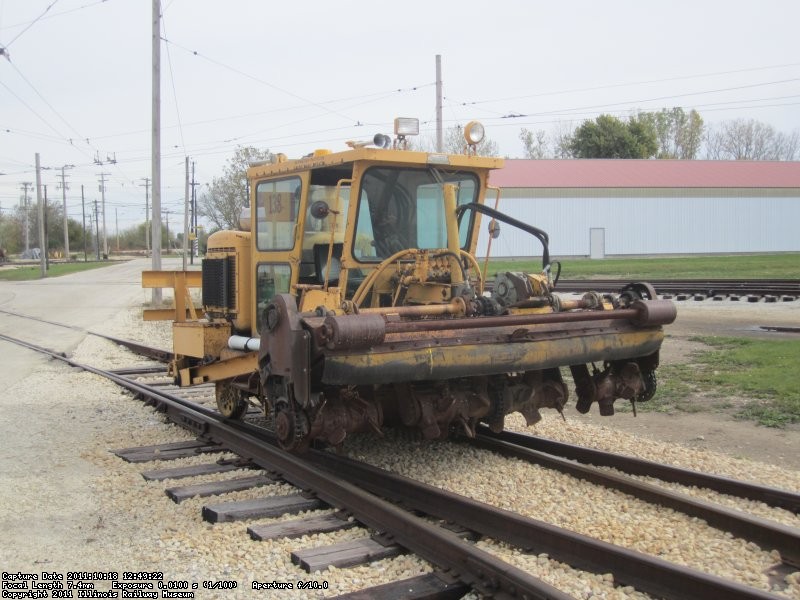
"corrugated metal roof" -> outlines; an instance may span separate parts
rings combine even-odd
[[[554,160],[507,159],[504,168],[492,172],[490,179],[492,185],[504,188],[800,188],[800,162],[756,161],[655,160],[589,159]]]

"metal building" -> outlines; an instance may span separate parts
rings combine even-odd
[[[557,256],[590,256],[595,258],[623,255],[739,253],[800,251],[800,162],[744,161],[620,160],[543,160],[509,159],[503,169],[492,173],[490,183],[502,189],[501,211],[544,230],[550,235],[550,252]],[[491,256],[517,257],[540,254],[538,243],[527,234],[505,226],[499,238],[492,242]],[[478,251],[486,248],[487,234],[484,230]]]

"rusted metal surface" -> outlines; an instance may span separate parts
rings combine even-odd
[[[512,457],[536,463],[603,486],[614,488],[651,503],[664,506],[704,520],[710,525],[756,543],[765,551],[778,550],[784,562],[800,567],[800,530],[697,499],[650,484],[593,467],[579,464],[572,461],[482,435],[472,442],[480,447]]]
[[[608,320],[629,320],[641,326],[661,325],[673,322],[677,314],[674,304],[670,301],[654,301],[642,302],[635,308],[620,309],[609,311],[587,311],[491,317],[478,317],[471,319],[434,320],[399,322],[386,322],[386,333],[398,333],[418,331],[439,331],[499,327],[521,327],[527,325],[559,323],[579,323]]]
[[[652,279],[648,281],[659,295],[683,293],[691,295],[696,294],[702,294],[708,297],[720,295],[735,295],[739,296],[751,294],[760,295],[771,294],[779,296],[784,295],[796,298],[800,293],[800,279],[749,279],[745,280],[729,279]],[[588,289],[592,289],[601,292],[616,292],[628,281],[619,279],[562,280],[557,285],[558,291],[565,292],[575,291],[579,292]]]
[[[493,434],[485,426],[479,429],[480,434],[510,442],[514,444],[559,456],[582,463],[611,467],[627,473],[658,478],[665,481],[711,489],[721,493],[762,502],[771,506],[782,508],[800,515],[800,494],[788,491],[741,481],[721,476],[689,470],[633,457],[616,454],[533,436],[506,431],[501,434]]]
[[[416,338],[387,338],[382,346],[363,352],[340,351],[326,355],[323,376],[324,383],[340,385],[357,384],[380,384],[393,381],[419,381],[489,375],[514,371],[518,372],[556,367],[584,362],[620,360],[649,355],[658,351],[664,334],[660,329],[641,330],[631,327],[620,326],[601,329],[584,329],[571,335],[569,331],[537,331],[511,327],[480,331],[477,337],[454,333]]]
[[[381,496],[436,517],[460,524],[493,539],[503,541],[535,553],[547,553],[551,558],[582,569],[598,573],[612,573],[618,585],[630,585],[639,590],[661,598],[679,600],[696,599],[700,600],[763,599],[775,598],[771,594],[692,569],[578,534],[549,524],[501,509],[361,463],[329,453],[315,452],[310,458],[315,463]]]
[[[476,547],[464,543],[458,535],[433,525],[416,516],[341,479],[317,468],[297,457],[280,450],[259,438],[264,433],[256,428],[236,428],[219,421],[212,411],[192,405],[181,399],[96,368],[80,364],[41,347],[0,334],[0,338],[49,355],[75,367],[100,375],[131,391],[156,403],[174,422],[224,445],[232,452],[252,458],[252,462],[269,471],[277,473],[286,480],[303,489],[312,489],[318,497],[332,506],[346,508],[361,522],[368,526],[391,535],[396,542],[449,572],[457,575],[459,579],[482,593],[498,598],[519,598],[569,600],[570,596],[529,574]]]
[[[173,359],[174,355],[172,352],[148,346],[140,343],[101,334],[89,332],[92,335],[111,341],[132,351],[138,355],[153,359],[163,363],[167,363]]]
[[[92,332],[82,328],[53,321],[2,309],[0,309],[0,312],[17,317],[44,323],[85,333],[89,335],[106,339],[131,350],[141,356],[147,357],[165,363],[169,362],[174,356],[172,352],[148,346],[140,343],[103,334]]]
[[[500,598],[568,598],[562,592],[463,541],[455,534],[430,525],[421,519],[369,494],[368,490],[440,518],[461,523],[483,534],[525,548],[548,553],[552,557],[578,567],[602,573],[612,572],[617,582],[665,598],[743,599],[748,598],[772,598],[770,594],[652,557],[646,556],[502,510],[492,509],[472,500],[419,483],[412,485],[405,478],[328,453],[314,452],[311,456],[317,465],[336,472],[333,476],[297,457],[275,449],[258,437],[258,430],[241,424],[236,427],[218,421],[213,412],[190,405],[181,399],[104,371],[83,365],[36,346],[23,343],[27,347],[48,354],[72,365],[105,377],[158,405],[172,420],[225,446],[231,451],[251,458],[254,463],[305,489],[313,489],[319,498],[333,506],[347,509],[362,523],[389,534],[396,542],[445,569],[484,594]],[[16,339],[0,334],[1,339],[18,343]],[[342,478],[358,479],[358,486]]]

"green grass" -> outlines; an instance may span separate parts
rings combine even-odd
[[[58,263],[50,263],[50,267],[46,273],[46,277],[56,277],[83,271],[105,267],[116,263],[108,261],[102,262],[80,262]],[[0,280],[13,281],[21,281],[41,279],[41,268],[38,264],[34,266],[22,266],[12,269],[4,269],[0,270]]]
[[[695,256],[662,258],[608,258],[600,260],[584,259],[563,259],[561,277],[567,279],[584,279],[593,277],[641,280],[679,278],[740,278],[744,279],[765,278],[800,279],[800,253],[782,253],[767,255]],[[489,266],[490,275],[501,271],[516,271],[539,272],[541,268],[541,259],[523,260],[491,259]]]
[[[693,353],[692,364],[666,365],[658,369],[659,391],[651,402],[638,405],[639,410],[695,412],[704,409],[693,396],[701,395],[711,399],[710,408],[717,410],[734,410],[738,418],[756,421],[765,426],[780,427],[800,421],[800,340],[763,340],[744,338],[714,337],[691,338],[708,346],[710,350]]]

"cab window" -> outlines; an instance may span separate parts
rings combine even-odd
[[[458,171],[436,171],[432,169],[411,169],[384,167],[374,167],[367,170],[362,180],[353,252],[355,258],[362,261],[382,260],[400,251],[411,248],[428,249],[447,248],[447,237],[443,198],[443,183],[455,184],[457,192],[457,201],[459,205],[477,201],[478,179],[474,173]],[[468,245],[469,229],[464,227],[460,232],[461,247]]]
[[[256,218],[257,248],[261,251],[288,250],[294,246],[294,237],[301,192],[301,179],[296,177],[282,180],[259,182],[256,187]]]

